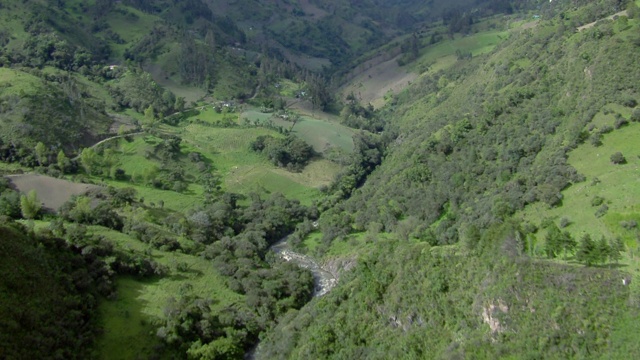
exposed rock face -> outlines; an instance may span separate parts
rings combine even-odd
[[[501,333],[505,331],[504,325],[500,321],[497,317],[500,313],[505,314],[509,312],[509,307],[499,298],[496,303],[489,303],[488,305],[483,307],[482,316],[484,322],[488,324],[491,330],[492,334]]]

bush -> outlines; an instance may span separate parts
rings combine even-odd
[[[614,124],[614,128],[617,129],[621,128],[621,127],[629,124],[628,120],[620,116],[621,117],[616,117],[615,123]]]
[[[607,213],[608,209],[608,207],[606,204],[602,204],[597,210],[595,214],[596,217],[599,218],[603,216]]]
[[[602,205],[604,201],[604,198],[599,196],[595,196],[591,201],[591,206],[593,206],[593,207]]]
[[[621,152],[617,152],[613,154],[612,154],[610,158],[611,162],[615,164],[622,164],[626,163],[626,159],[625,158]]]

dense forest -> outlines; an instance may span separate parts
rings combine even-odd
[[[640,209],[637,192],[640,123],[640,10],[633,0],[520,1],[486,0],[429,1],[403,0],[216,1],[212,0],[94,1],[0,0],[0,358],[102,358],[257,359],[346,358],[523,359],[636,358],[640,353],[634,334],[640,330],[637,283]],[[318,268],[336,280],[319,295]],[[377,86],[385,89],[374,99],[365,97]]]

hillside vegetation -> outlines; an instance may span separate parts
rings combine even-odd
[[[640,284],[637,280],[640,209],[638,187],[640,99],[640,12],[635,2],[613,0],[505,1],[278,0],[96,1],[0,0],[0,174],[0,210],[0,357],[19,358],[301,359],[466,358],[570,359],[638,357]],[[317,297],[317,271],[339,280],[329,293]],[[296,266],[295,258],[307,259],[310,268]]]

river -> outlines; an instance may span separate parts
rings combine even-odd
[[[322,268],[312,257],[293,251],[287,241],[288,237],[286,237],[271,246],[271,250],[284,260],[293,262],[300,266],[309,270],[312,272],[314,279],[314,291],[313,296],[318,297],[327,293],[337,284],[337,277],[332,273]]]
[[[295,263],[298,265],[311,271],[314,279],[314,290],[313,297],[319,297],[324,295],[330,291],[337,283],[337,277],[332,273],[323,269],[317,261],[311,257],[294,251],[291,248],[288,242],[288,236],[271,245],[270,249],[282,259],[286,261],[290,261]],[[259,343],[244,355],[244,360],[253,360],[261,358],[260,356]]]

